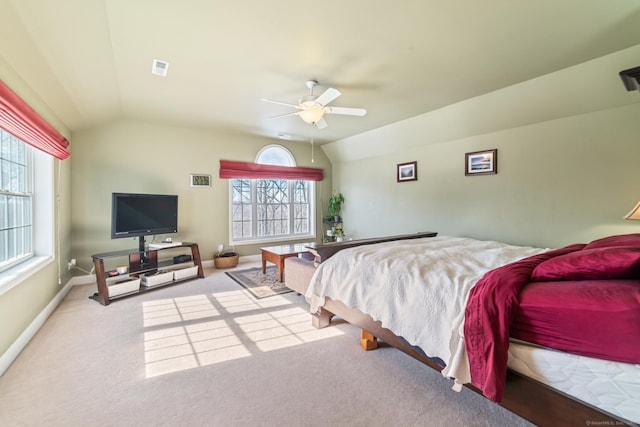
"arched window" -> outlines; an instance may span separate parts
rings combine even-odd
[[[260,151],[256,157],[255,163],[260,164],[295,167],[296,163],[294,158],[290,151],[284,147],[279,145],[268,145],[260,150]]]
[[[231,243],[235,244],[264,242],[315,237],[315,185],[314,181],[277,179],[242,179],[231,179],[231,225]],[[295,159],[289,150],[279,145],[269,145],[260,150],[254,163],[281,166],[296,167]]]

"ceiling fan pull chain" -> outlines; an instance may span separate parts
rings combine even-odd
[[[314,127],[312,124],[311,129],[311,163],[314,163]]]

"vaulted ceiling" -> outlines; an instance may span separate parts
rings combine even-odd
[[[0,0],[0,54],[72,131],[124,117],[188,126],[224,128],[275,138],[280,134],[292,135],[294,139],[308,140],[312,128],[295,115],[277,119],[271,117],[291,112],[291,107],[260,101],[263,97],[293,104],[309,92],[304,81],[314,79],[320,82],[316,95],[331,86],[343,93],[331,105],[341,107],[363,107],[369,111],[365,117],[327,115],[328,128],[314,131],[316,142],[334,141],[581,63],[640,43],[640,3],[636,0],[456,0],[419,0],[396,2],[373,0],[326,0],[314,3],[297,0],[252,1],[194,0]],[[151,73],[153,58],[169,62],[168,77],[160,77]]]

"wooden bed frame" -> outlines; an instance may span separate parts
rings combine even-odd
[[[573,398],[540,382],[508,369],[507,381],[501,406],[539,426],[566,426],[573,425],[577,426],[598,425],[632,425],[631,423]],[[377,348],[377,338],[413,357],[431,368],[441,371],[442,367],[429,358],[418,348],[411,345],[388,329],[382,327],[380,321],[375,321],[368,315],[356,309],[350,309],[341,302],[326,298],[325,303],[312,317],[313,325],[317,328],[329,327],[332,317],[337,316],[349,323],[361,328],[361,345],[366,350],[372,350]],[[464,386],[480,394],[478,389],[470,385]]]

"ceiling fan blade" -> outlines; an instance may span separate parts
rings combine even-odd
[[[331,88],[329,88],[319,96],[315,101],[317,103],[321,105],[321,106],[325,106],[334,100],[341,95],[341,91],[340,93],[337,89]]]
[[[329,114],[354,115],[352,116],[362,116],[366,115],[367,111],[366,109],[360,108],[333,107],[328,107],[325,112]]]
[[[302,108],[298,105],[282,102],[274,100],[266,99],[265,100],[264,98],[260,100],[267,102],[277,104],[294,108],[299,109],[301,109]]]
[[[322,118],[315,123],[315,124],[318,129],[323,129],[327,127],[328,125],[324,118]]]
[[[275,116],[270,117],[269,119],[276,119],[291,116],[295,115],[299,115],[299,112],[290,112],[292,113],[287,113]]]

